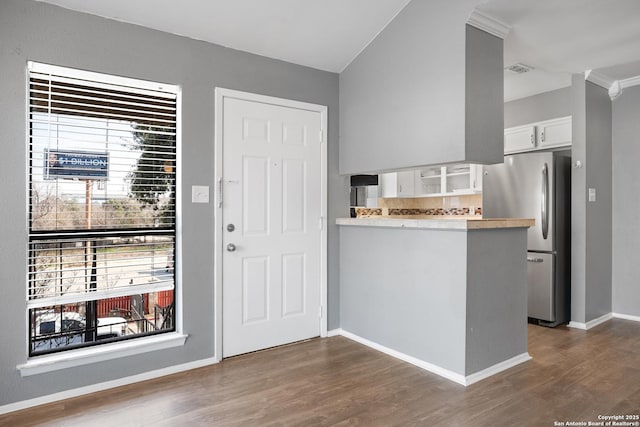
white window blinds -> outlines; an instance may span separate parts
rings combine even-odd
[[[30,62],[29,67],[29,253],[28,308],[35,308],[171,290],[175,287],[174,268],[176,208],[176,179],[177,87]]]

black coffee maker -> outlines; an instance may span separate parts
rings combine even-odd
[[[366,207],[366,200],[370,196],[371,186],[378,186],[378,175],[351,175],[350,180],[351,187],[350,194],[350,217],[355,218],[356,214],[355,207]]]

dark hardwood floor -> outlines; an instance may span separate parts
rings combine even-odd
[[[598,421],[598,415],[640,415],[640,323],[615,319],[588,331],[560,327],[552,329],[529,325],[529,351],[534,359],[466,388],[342,337],[318,339],[229,359],[216,365],[0,416],[1,426],[189,426],[208,425],[221,426],[308,425],[417,426],[554,426],[554,421]]]

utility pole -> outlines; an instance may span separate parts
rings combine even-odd
[[[91,291],[97,289],[97,263],[95,250],[89,237],[88,237],[85,243],[85,289]],[[97,334],[97,315],[96,317],[97,302],[93,300],[86,302],[86,306],[85,321],[86,325],[85,342],[95,341]],[[93,182],[90,178],[85,181],[85,222],[86,230],[90,230],[92,226],[92,188]],[[86,273],[90,270],[89,274]]]

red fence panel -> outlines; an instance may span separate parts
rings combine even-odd
[[[110,313],[114,310],[118,310],[120,315],[128,315],[131,310],[131,296],[123,296],[121,297],[116,297],[97,301],[98,308],[97,309],[98,313],[98,317],[109,317]]]
[[[158,292],[158,300],[157,304],[161,307],[166,307],[170,305],[173,301],[173,290],[170,290],[166,291],[162,291]]]

